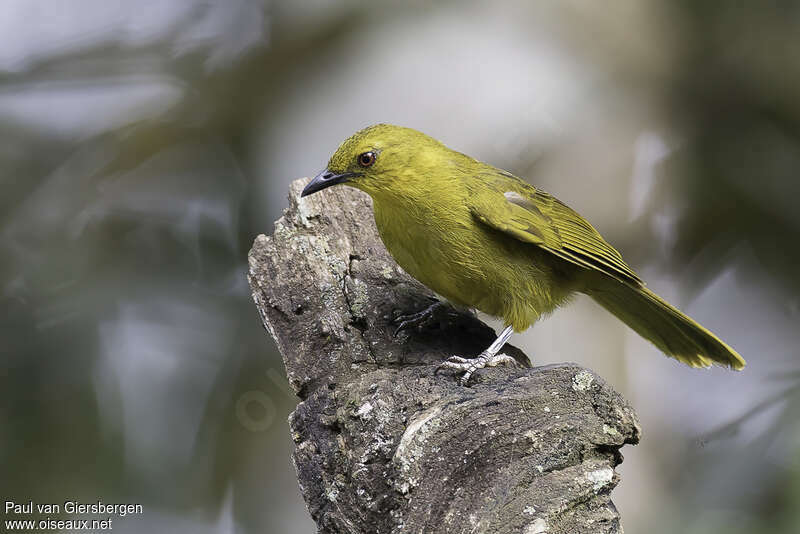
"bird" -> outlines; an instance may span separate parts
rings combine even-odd
[[[718,337],[653,292],[591,224],[560,200],[509,172],[470,157],[415,129],[388,124],[378,124],[362,129],[345,140],[331,156],[326,168],[312,179],[301,192],[301,198],[341,183],[360,190],[372,197],[374,218],[381,241],[401,268],[456,308],[477,310],[501,319],[505,327],[494,342],[476,357],[454,355],[442,362],[437,371],[448,369],[460,375],[460,383],[467,386],[474,373],[483,367],[514,363],[514,359],[500,352],[510,338],[565,304],[576,293],[586,294],[666,355],[692,367],[703,368],[714,364],[736,370],[744,369],[745,360]],[[408,323],[419,322],[436,314],[436,304],[412,316]]]

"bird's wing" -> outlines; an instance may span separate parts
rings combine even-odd
[[[589,223],[573,210],[548,193],[539,190],[508,173],[500,172],[482,177],[480,187],[475,188],[470,197],[470,212],[479,222],[509,235],[521,241],[536,245],[569,262],[587,269],[598,271],[624,282],[637,286],[643,285],[642,279],[624,262],[621,256]]]

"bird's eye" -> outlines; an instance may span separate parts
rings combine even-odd
[[[372,166],[375,162],[377,157],[375,153],[371,151],[363,153],[358,156],[358,163],[363,167],[368,167]]]

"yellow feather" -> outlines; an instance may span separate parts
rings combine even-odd
[[[508,173],[450,149],[434,139],[412,129],[380,124],[357,133],[342,144],[329,162],[328,171],[340,180],[373,196],[376,224],[386,248],[408,273],[458,306],[473,308],[503,319],[517,331],[524,330],[545,314],[566,303],[575,291],[587,294],[668,355],[696,368],[714,363],[736,369],[744,368],[745,360],[720,339],[646,288],[640,277],[625,263],[621,255],[582,217],[559,200]],[[358,158],[370,151],[376,158]]]

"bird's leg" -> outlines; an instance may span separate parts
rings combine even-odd
[[[399,324],[394,333],[395,338],[401,332],[408,329],[413,328],[421,330],[437,322],[441,322],[446,316],[457,316],[457,313],[452,310],[449,305],[444,302],[438,300],[422,311],[412,314],[398,316],[395,320]]]
[[[459,383],[462,385],[467,385],[474,372],[479,369],[486,367],[492,367],[501,364],[515,364],[517,360],[507,355],[498,353],[506,343],[511,336],[513,332],[512,326],[507,326],[494,342],[476,358],[469,359],[458,356],[452,356],[440,364],[436,369],[435,374],[444,369],[452,369],[459,373],[463,373]]]

